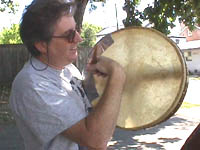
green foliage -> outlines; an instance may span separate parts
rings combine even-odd
[[[14,0],[1,0],[0,11],[1,12],[9,11],[7,12],[10,13],[14,13],[15,14],[17,10],[17,7],[20,5],[16,3],[14,3]]]
[[[124,21],[123,19],[123,22],[125,26],[125,27],[132,26],[140,26],[142,25],[142,21],[141,19],[143,18],[141,13],[137,10],[137,7],[140,2],[139,0],[125,0],[125,3],[123,8],[126,12],[127,13],[127,17]]]
[[[91,13],[92,11],[97,9],[97,6],[93,3],[97,2],[101,2],[101,3],[103,7],[106,2],[106,0],[89,0],[90,7],[89,10]]]
[[[94,46],[94,45],[96,42],[96,34],[103,28],[90,24],[87,23],[83,24],[83,25],[81,33],[81,37],[83,38],[83,42],[79,45],[82,47],[90,47]]]
[[[192,10],[193,8],[194,13],[195,14],[196,14],[197,19],[196,17],[196,22],[199,26],[200,24],[200,1],[198,0],[191,0]]]
[[[4,28],[2,32],[0,34],[0,44],[17,44],[22,43],[19,33],[19,24],[11,24],[13,25],[9,28]]]
[[[164,0],[154,0],[154,5],[152,6],[150,5],[145,8],[144,11],[140,12],[137,8],[137,7],[140,3],[140,1],[132,0],[125,0],[125,4],[124,9],[127,13],[127,17],[124,21],[124,25],[127,27],[128,26],[141,26],[143,21],[149,21],[149,23],[154,26],[152,27],[160,31],[165,34],[169,34],[170,32],[169,26],[171,28],[175,27],[175,21],[177,18],[187,26],[191,29],[193,29],[195,24],[195,23],[200,24],[200,1],[198,0],[189,0],[191,1],[183,0],[172,0],[168,1]]]
[[[94,45],[96,41],[96,35],[102,28],[97,26],[86,23],[84,24],[83,25],[82,31],[81,34],[82,39],[83,37],[83,42],[79,45],[82,47],[90,47],[94,46]],[[0,44],[17,44],[22,43],[21,39],[19,35],[19,26],[18,24],[14,24],[9,28],[4,28],[2,32],[0,34]]]

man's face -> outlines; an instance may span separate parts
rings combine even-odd
[[[78,43],[82,41],[82,39],[77,31],[73,32],[76,28],[76,24],[73,17],[69,16],[62,16],[58,21],[55,26],[54,29],[53,37],[48,46],[49,50],[48,54],[49,60],[49,65],[53,67],[54,66],[60,68],[60,67],[63,68],[64,66],[69,64],[76,60],[78,55],[77,51],[77,47]],[[71,37],[71,40],[70,40],[65,37]],[[74,33],[74,37],[73,39],[73,35]]]

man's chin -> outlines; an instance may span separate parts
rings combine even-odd
[[[75,58],[71,58],[70,63],[76,63],[76,62],[78,58],[79,57],[73,57]]]

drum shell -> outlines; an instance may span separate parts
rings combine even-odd
[[[102,55],[110,58],[121,64],[126,72],[127,78],[124,91],[122,97],[122,102],[118,119],[117,126],[124,129],[136,130],[154,126],[164,121],[173,115],[181,105],[187,90],[188,82],[188,72],[184,58],[180,50],[174,42],[158,31],[154,29],[139,27],[130,27],[111,33],[114,42]],[[107,80],[95,76],[96,87],[99,95],[102,95]]]

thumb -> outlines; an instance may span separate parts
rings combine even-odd
[[[94,46],[93,51],[92,58],[90,63],[95,64],[97,63],[97,60],[100,55],[101,57],[101,55],[103,52],[104,51],[102,45],[100,43],[96,43],[98,44]]]

